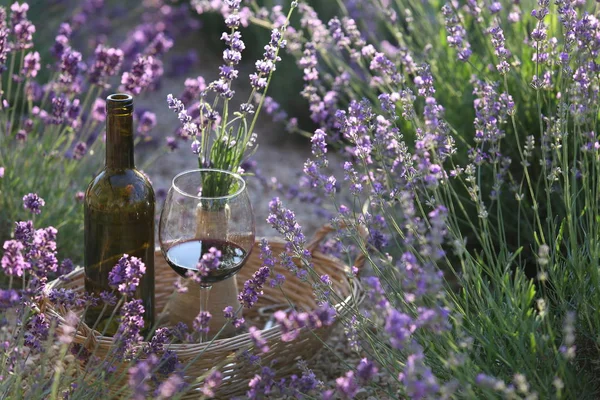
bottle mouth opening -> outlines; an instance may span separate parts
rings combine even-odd
[[[123,93],[119,93],[115,94],[112,94],[107,97],[107,100],[112,101],[116,101],[121,102],[129,100],[130,102],[133,99],[131,95]]]
[[[109,95],[106,99],[106,105],[107,111],[110,110],[120,109],[125,111],[125,109],[129,109],[133,107],[133,98],[131,95],[124,93],[116,93]]]

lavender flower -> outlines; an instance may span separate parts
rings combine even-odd
[[[24,63],[22,71],[22,74],[29,78],[35,78],[37,75],[41,67],[40,60],[40,56],[38,52],[33,52],[27,54],[24,58]]]
[[[4,253],[0,264],[4,273],[10,276],[15,276],[22,277],[25,271],[30,270],[30,265],[23,256],[22,252],[24,249],[24,244],[17,240],[10,240],[3,243]]]
[[[50,322],[46,314],[42,313],[37,313],[28,321],[24,335],[24,339],[25,345],[33,350],[33,351],[38,352],[42,351],[42,343],[48,338],[50,327]]]
[[[22,298],[18,291],[11,289],[5,290],[0,288],[0,310],[3,311],[14,307],[20,302]]]
[[[156,60],[151,56],[146,56],[140,55],[134,62],[129,72],[124,72],[121,79],[122,89],[135,95],[139,94],[144,90],[149,87],[155,78],[155,72],[153,68],[155,66]]]
[[[21,221],[15,223],[14,238],[24,244],[28,244],[33,238],[34,229],[32,221]]]
[[[87,152],[87,146],[85,142],[78,142],[73,150],[73,159],[77,160],[81,160],[85,155]]]
[[[267,85],[267,81],[266,77],[276,70],[276,63],[282,59],[277,55],[280,48],[284,48],[286,46],[286,42],[283,38],[282,30],[277,29],[273,29],[271,33],[271,38],[269,44],[265,47],[265,51],[263,55],[263,59],[256,62],[256,72],[250,75],[250,81],[253,88],[259,92],[265,89]]]
[[[34,34],[36,30],[34,25],[25,17],[29,8],[27,3],[20,4],[16,1],[11,7],[11,24],[12,32],[16,40],[14,44],[14,50],[20,50],[27,49],[33,46],[32,42]]]
[[[170,341],[171,333],[171,329],[164,327],[156,329],[150,341],[146,345],[143,350],[145,354],[154,354],[159,355],[163,353],[165,349],[165,345]]]
[[[135,354],[136,348],[141,342],[142,340],[140,333],[144,326],[144,322],[143,318],[144,312],[144,308],[141,300],[131,300],[123,305],[120,312],[120,323],[119,328],[114,337],[116,345],[115,354],[118,359],[123,359],[128,360]]]
[[[128,296],[132,296],[135,292],[140,282],[140,279],[147,269],[144,264],[138,257],[131,257],[126,254],[124,254],[109,274],[109,285],[117,290],[122,294]]]
[[[390,342],[394,348],[401,349],[408,343],[413,333],[416,329],[416,326],[411,317],[392,308],[387,316],[385,326],[385,330],[390,336]]]
[[[61,60],[63,55],[65,52],[69,47],[69,37],[63,34],[58,34],[55,39],[54,45],[53,45],[51,49],[51,53],[59,60]]]
[[[348,371],[345,375],[336,379],[336,387],[338,391],[342,396],[343,398],[347,399],[351,399],[355,397],[359,389],[359,387],[355,380],[353,371]]]
[[[507,61],[511,56],[510,52],[505,46],[505,40],[503,31],[500,26],[495,26],[488,31],[491,35],[491,40],[493,45],[495,49],[495,53],[498,58],[500,62],[496,67],[499,72],[504,75],[509,71],[510,67],[509,63]]]
[[[357,371],[357,375],[362,382],[366,383],[370,381],[378,372],[378,368],[370,361],[366,358],[362,358],[356,369]]]
[[[294,214],[291,210],[284,208],[282,203],[278,197],[275,197],[269,204],[270,215],[268,216],[267,221],[276,230],[285,237],[286,241],[291,242],[299,251],[303,250],[306,240],[301,227],[297,222]]]
[[[275,379],[274,381],[275,374],[273,370],[269,367],[263,366],[261,369],[261,373],[256,375],[249,381],[248,385],[249,389],[246,394],[249,399],[254,399],[258,400],[267,396],[273,392],[275,384]]]
[[[196,317],[193,322],[193,327],[196,332],[207,334],[209,330],[209,323],[212,317],[212,316],[209,312],[205,311],[201,311]]]
[[[232,325],[236,328],[240,328],[245,322],[244,318],[237,318],[234,313],[233,307],[231,306],[227,306],[223,311],[224,317],[231,320]]]
[[[244,283],[244,288],[238,296],[238,299],[245,307],[250,308],[258,301],[259,296],[263,294],[262,288],[265,283],[270,275],[270,269],[268,266],[264,266],[254,273],[252,278],[248,280]]]
[[[98,86],[107,87],[107,80],[118,73],[124,58],[124,54],[121,49],[109,48],[98,44],[95,51],[95,60],[90,69],[89,68],[88,78],[91,84],[100,85]]]
[[[255,349],[257,349],[261,352],[263,353],[267,353],[269,351],[269,347],[266,341],[261,336],[261,331],[255,327],[253,326],[249,328],[249,336],[253,344]]]
[[[48,297],[51,302],[56,305],[65,307],[67,309],[75,307],[81,303],[82,298],[76,292],[71,289],[60,288],[58,289],[53,289],[49,292]]]
[[[179,373],[175,373],[170,375],[167,379],[160,384],[156,391],[156,395],[159,400],[168,400],[174,397],[176,394],[181,392],[185,386],[185,382]]]
[[[7,29],[0,27],[0,73],[4,71],[6,69],[5,65],[7,60],[8,52],[8,29]]]
[[[140,360],[134,365],[128,369],[128,373],[129,377],[128,380],[129,387],[133,390],[132,399],[137,400],[146,400],[150,387],[148,383],[152,377],[152,372],[159,359],[155,355],[151,355],[147,360]]]
[[[458,50],[457,58],[461,61],[466,62],[470,57],[472,53],[469,42],[466,39],[466,31],[462,25],[460,19],[459,20],[460,14],[453,6],[447,3],[442,8],[442,12],[445,18],[446,31],[448,32],[447,41],[449,46]]]
[[[29,193],[23,197],[23,207],[27,210],[31,211],[34,214],[41,214],[41,207],[45,206],[45,201],[35,193]]]
[[[280,310],[274,313],[274,317],[280,327],[281,333],[281,340],[287,342],[295,340],[298,337],[300,328],[307,328],[313,330],[332,325],[335,320],[336,313],[335,309],[326,304],[311,312],[300,312],[292,311],[287,315],[285,311]]]
[[[413,399],[439,398],[438,392],[440,388],[436,378],[429,367],[425,363],[424,356],[420,350],[414,354],[410,354],[407,358],[406,364],[404,370],[399,376],[399,378],[405,386],[407,395]]]
[[[64,52],[61,58],[60,67],[60,71],[59,82],[69,91],[76,91],[74,85],[75,81],[80,69],[80,65],[82,60],[82,54],[69,48],[64,51]]]
[[[156,125],[156,115],[153,113],[148,111],[144,111],[140,118],[138,125],[138,132],[144,135],[148,134]]]
[[[58,263],[56,247],[56,242],[57,230],[53,227],[47,227],[47,228],[35,230],[30,246],[28,247],[27,258],[31,264],[33,273],[39,284],[44,285],[50,272],[55,273],[58,269]]]
[[[65,120],[65,116],[68,106],[68,101],[67,97],[62,94],[61,95],[55,96],[52,100],[52,115],[50,119],[50,123],[57,125],[62,124]]]
[[[168,50],[172,48],[173,44],[173,40],[167,37],[163,32],[159,32],[149,44],[145,50],[145,54],[152,56],[157,56],[164,55]]]
[[[211,398],[215,396],[215,390],[221,386],[222,382],[222,376],[221,372],[215,369],[205,378],[203,386],[201,390],[203,395]]]

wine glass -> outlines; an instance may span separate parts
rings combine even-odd
[[[253,211],[244,180],[240,175],[228,171],[213,169],[200,169],[183,172],[174,177],[160,216],[159,229],[159,238],[161,250],[167,262],[177,274],[185,278],[188,271],[198,271],[203,256],[210,257],[215,248],[221,253],[219,265],[202,271],[200,289],[200,313],[207,310],[211,285],[232,277],[241,269],[251,253],[255,238],[255,227]],[[206,331],[201,331],[201,341],[207,340]]]

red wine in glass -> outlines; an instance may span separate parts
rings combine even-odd
[[[217,269],[209,271],[207,276],[202,277],[202,282],[209,284],[215,283],[229,278],[237,273],[245,263],[250,254],[234,243],[228,241],[211,239],[199,240],[195,239],[178,243],[168,249],[166,253],[166,259],[168,263],[176,273],[185,278],[188,270],[193,271],[197,271],[199,261],[205,253],[208,253],[210,248],[214,247],[221,252],[220,264]]]
[[[212,285],[227,279],[235,279],[234,275],[241,269],[248,258],[255,242],[255,231],[254,216],[245,183],[242,177],[231,172],[213,169],[199,169],[181,173],[174,178],[161,212],[159,227],[159,239],[162,252],[171,268],[184,278],[188,270],[195,271],[201,258],[213,247],[221,251],[220,266],[201,279],[199,297],[199,311],[204,312],[209,310],[209,295]],[[203,331],[200,338],[201,343],[207,340],[207,333]]]

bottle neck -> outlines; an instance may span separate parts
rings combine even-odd
[[[106,167],[113,169],[131,169],[135,168],[134,159],[133,120],[133,102],[131,96],[122,94],[116,94],[108,97],[106,105]]]

